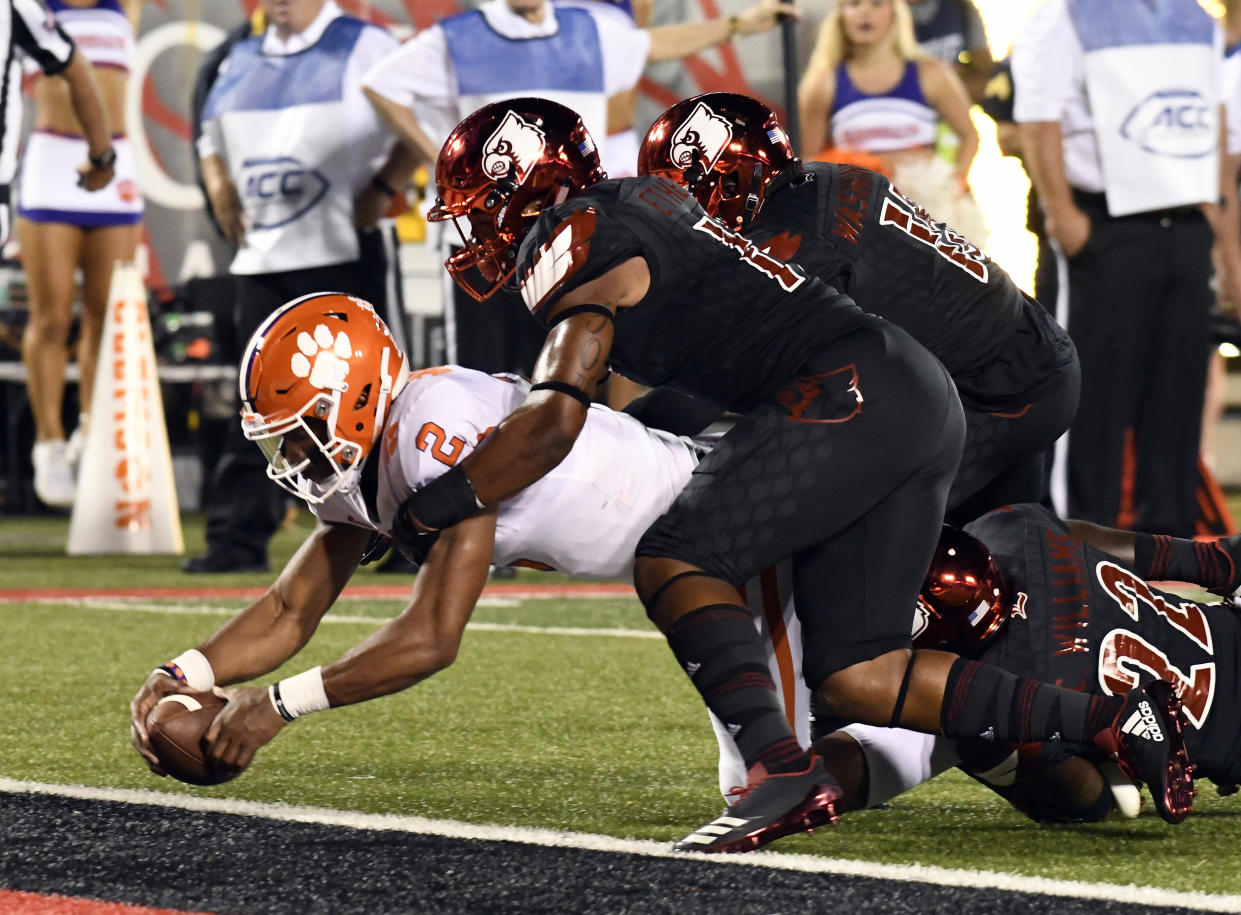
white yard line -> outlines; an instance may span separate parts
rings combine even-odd
[[[620,839],[601,835],[572,833],[545,829],[475,825],[454,821],[382,814],[374,814],[228,799],[212,799],[142,790],[110,789],[48,784],[0,778],[0,792],[42,794],[86,800],[110,801],[370,830],[403,832],[469,840],[503,841],[557,848],[578,849],[653,857],[688,857],[671,851],[669,843]],[[787,853],[761,852],[732,856],[692,854],[693,859],[722,866],[745,866],[952,886],[1104,900],[1152,906],[1185,907],[1214,912],[1241,912],[1241,896],[1170,890],[1156,887],[1080,882],[986,871],[953,869],[916,865],[897,865]]]
[[[62,605],[108,611],[157,613],[171,615],[211,616],[234,617],[241,608],[202,604],[165,604],[116,598],[89,597],[67,601],[62,598],[40,598],[28,602],[52,605]],[[467,624],[467,631],[650,639],[664,639],[656,630],[578,627],[542,626],[480,622],[471,622]],[[322,619],[321,624],[382,625],[390,618],[329,613]],[[522,600],[511,598],[491,598],[483,597],[475,606],[490,608],[511,608],[519,605]]]

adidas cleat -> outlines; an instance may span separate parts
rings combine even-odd
[[[674,850],[720,853],[753,851],[784,836],[800,832],[812,832],[814,828],[835,823],[838,818],[833,807],[841,795],[840,788],[828,773],[817,756],[812,756],[810,764],[800,772],[769,774],[761,763],[753,766],[748,774],[749,782],[740,799],[717,818],[674,844]]]
[[[1104,741],[1113,743],[1120,769],[1130,780],[1145,783],[1160,816],[1169,823],[1179,823],[1189,814],[1195,794],[1193,787],[1193,772],[1184,741],[1180,701],[1169,684],[1161,680],[1152,680],[1128,692],[1121,710]]]

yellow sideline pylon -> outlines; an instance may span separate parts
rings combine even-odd
[[[86,442],[80,465],[67,548],[69,555],[98,554],[181,554],[184,548],[171,459],[144,285],[135,264],[117,261],[113,271],[93,391]]]

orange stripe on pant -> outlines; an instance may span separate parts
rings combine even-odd
[[[779,593],[778,581],[775,568],[770,566],[759,574],[761,593],[762,610],[769,631],[780,677],[780,688],[788,721],[795,734],[798,730],[794,718],[796,711],[796,684],[793,672],[794,666],[783,611],[783,602]]]

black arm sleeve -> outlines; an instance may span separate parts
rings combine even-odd
[[[695,397],[667,387],[657,387],[629,404],[623,411],[649,427],[679,435],[691,436],[699,434],[721,416],[724,411],[722,407],[706,399]]]
[[[973,0],[962,0],[959,4],[965,20],[965,29],[966,49],[985,47],[987,43],[985,28],[982,18]]]

